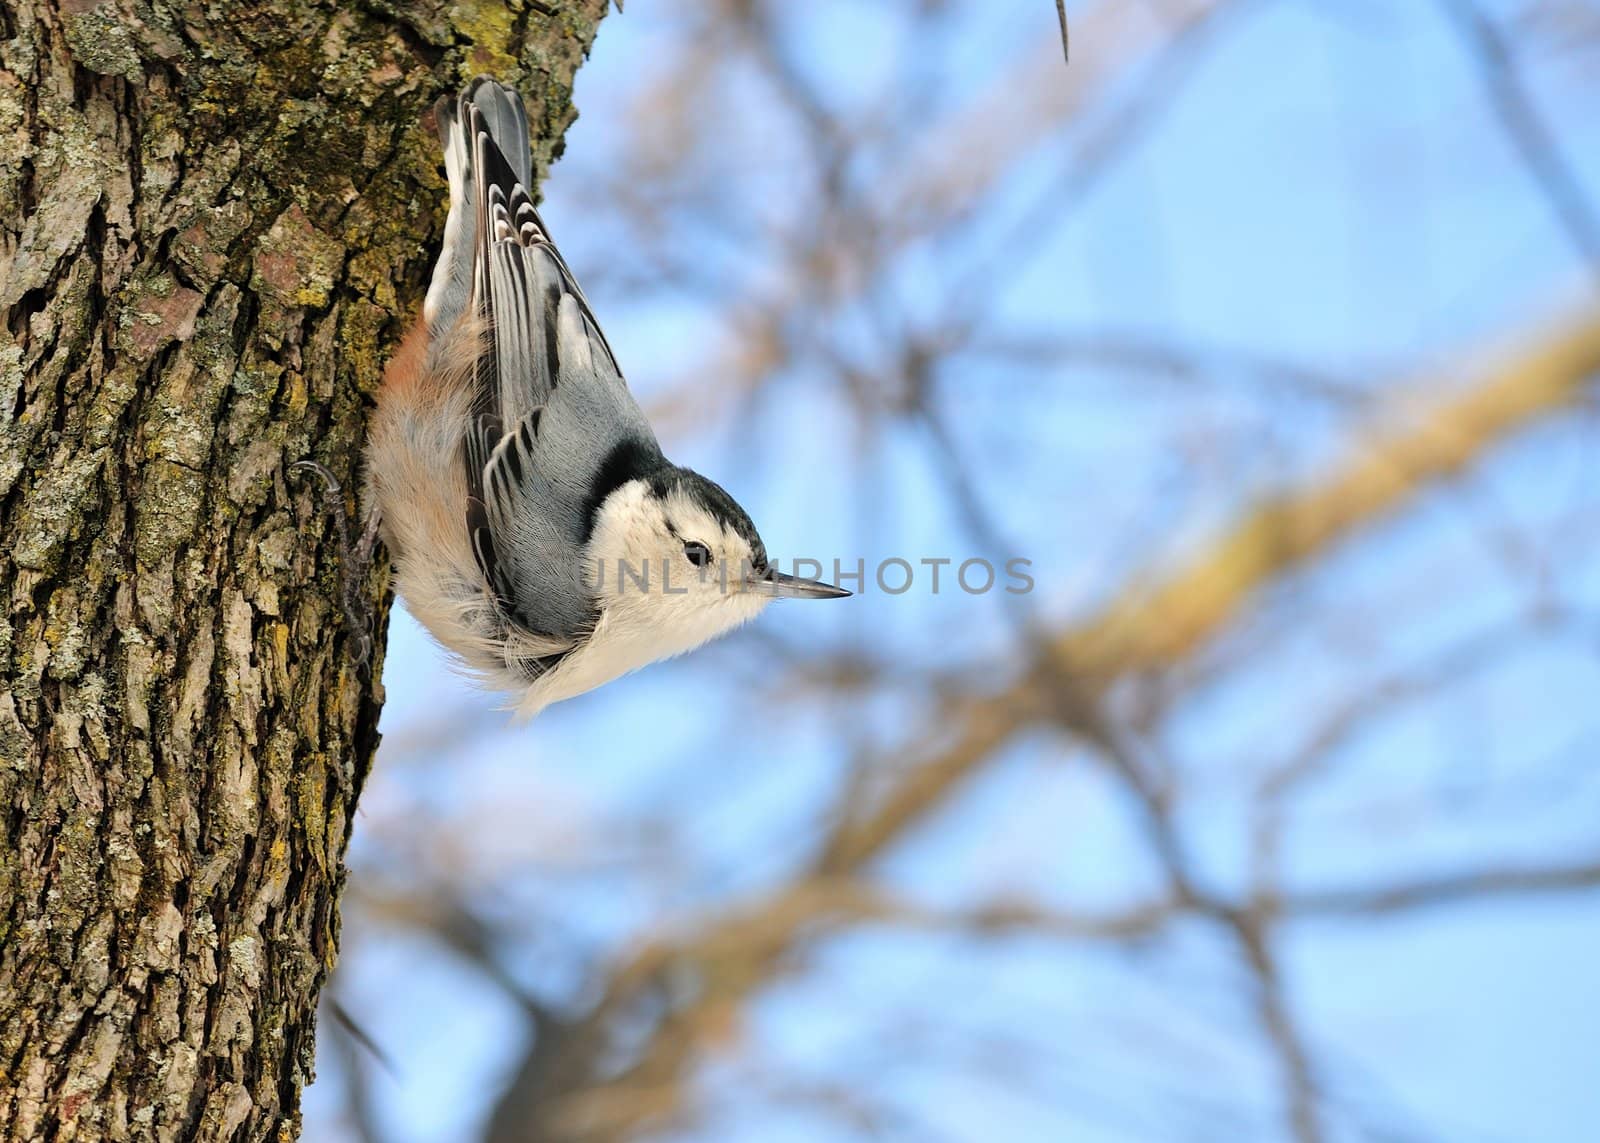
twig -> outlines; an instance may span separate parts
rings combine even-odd
[[[1504,36],[1473,0],[1439,0],[1475,59],[1503,128],[1522,157],[1594,278],[1600,284],[1600,219],[1591,206],[1580,183],[1558,147],[1554,134],[1547,126],[1527,92],[1514,57]]]

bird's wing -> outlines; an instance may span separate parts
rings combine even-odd
[[[508,617],[529,632],[577,641],[593,625],[594,603],[580,559],[592,526],[596,481],[618,465],[638,471],[663,463],[652,431],[626,385],[585,298],[549,235],[531,200],[526,121],[519,96],[495,83],[479,80],[462,96],[458,120],[466,125],[476,202],[472,308],[486,326],[475,378],[474,426],[464,449],[469,489],[468,524],[480,565]]]

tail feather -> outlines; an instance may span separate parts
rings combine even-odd
[[[469,103],[476,107],[483,125],[508,163],[511,175],[530,189],[533,183],[531,162],[529,125],[521,98],[515,91],[487,77],[478,77],[468,86],[461,96],[463,106]]]
[[[505,160],[505,166],[495,174],[510,183],[502,188],[509,199],[514,183],[533,188],[528,120],[519,95],[488,77],[478,77],[457,97],[441,97],[434,109],[449,182],[449,207],[442,249],[424,302],[424,315],[432,338],[441,337],[466,311],[471,301],[477,233],[478,190],[476,183],[474,145],[469,124],[469,106],[475,109],[480,127],[486,130]]]

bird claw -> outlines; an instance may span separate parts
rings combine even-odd
[[[351,544],[348,519],[341,503],[333,502],[328,506],[334,517],[341,553],[342,579],[342,612],[353,643],[351,656],[358,667],[366,664],[372,652],[371,617],[362,595],[362,586],[371,568],[379,530],[379,519],[375,513],[365,524],[360,540]],[[324,498],[337,497],[342,491],[342,484],[328,468],[316,461],[302,460],[291,464],[289,469],[314,473],[324,482]]]
[[[325,484],[325,494],[332,495],[342,492],[342,486],[331,470],[318,462],[310,460],[301,460],[292,463],[289,469],[310,471],[321,477]]]

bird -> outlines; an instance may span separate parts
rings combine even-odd
[[[852,593],[829,583],[784,574],[775,567],[750,516],[720,484],[668,460],[627,384],[589,303],[536,208],[527,114],[518,92],[490,77],[477,77],[453,100],[447,96],[434,107],[450,194],[443,243],[420,313],[388,366],[376,397],[365,461],[363,510],[393,559],[395,590],[411,613],[472,677],[507,696],[517,716],[528,717],[650,663],[687,652],[753,619],[775,598],[839,598]]]

